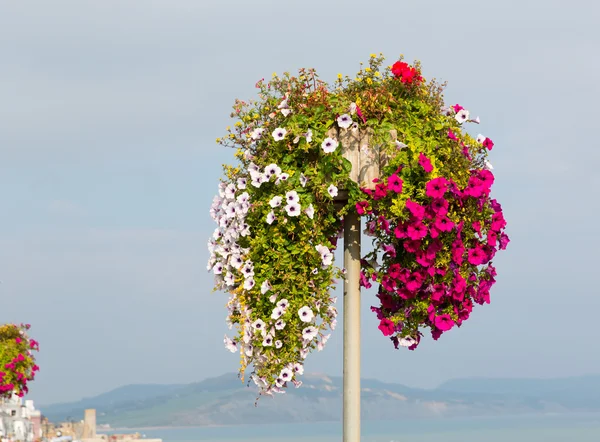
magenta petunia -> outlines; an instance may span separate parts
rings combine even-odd
[[[424,238],[427,234],[427,228],[421,221],[417,221],[408,225],[407,230],[407,236],[411,239],[416,240]]]
[[[395,326],[393,322],[390,320],[386,318],[385,318],[380,321],[380,325],[378,327],[381,332],[382,332],[384,336],[389,336],[393,334],[395,330]]]
[[[457,140],[457,138],[455,134],[450,130],[448,132],[448,137],[453,140]]]
[[[454,320],[452,319],[450,315],[446,314],[441,314],[443,315],[436,316],[435,319],[434,324],[437,329],[441,331],[447,331],[451,329],[455,324]]]
[[[501,250],[505,250],[507,246],[510,241],[509,237],[504,233],[502,233],[499,240],[500,248]]]
[[[444,216],[438,217],[435,220],[434,224],[435,228],[443,232],[448,232],[452,231],[455,226],[454,222],[452,222],[445,214]]]
[[[419,155],[419,165],[426,171],[424,172],[430,173],[433,169],[430,159],[421,152]]]
[[[468,262],[473,265],[480,265],[484,263],[486,261],[487,257],[484,251],[481,247],[477,246],[468,250]]]
[[[426,196],[433,198],[442,198],[447,191],[449,182],[446,178],[442,177],[438,177],[431,180],[426,184]]]
[[[429,206],[432,211],[436,214],[440,215],[444,215],[448,213],[449,202],[446,199],[442,198],[437,198],[439,199],[434,199]]]
[[[397,193],[401,193],[403,188],[403,182],[401,178],[397,175],[396,174],[392,174],[388,179],[388,186],[387,184],[388,189],[393,191]]]
[[[413,216],[414,217],[419,220],[423,218],[425,214],[425,208],[421,205],[408,199],[406,202],[406,207]]]
[[[414,292],[419,289],[422,285],[424,280],[424,276],[419,272],[414,272],[410,274],[410,275],[407,279],[406,286],[406,290],[407,288],[410,292]]]
[[[486,138],[483,142],[483,146],[489,150],[491,151],[494,145],[493,141],[489,138]]]
[[[388,254],[391,258],[395,258],[396,256],[396,248],[392,245],[383,245],[382,247],[385,254]]]
[[[386,197],[388,192],[386,185],[382,183],[377,183],[376,188],[373,196],[374,200],[377,200],[382,199]]]
[[[419,240],[407,240],[403,242],[403,246],[405,250],[411,253],[415,253],[419,250],[421,245],[421,241]]]
[[[356,209],[358,214],[361,215],[365,215],[367,212],[369,205],[368,201],[364,200],[365,201],[360,201],[356,203]]]

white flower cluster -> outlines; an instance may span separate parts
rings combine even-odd
[[[276,219],[275,209],[280,208],[285,200],[285,204],[284,209],[288,217],[298,217],[301,213],[300,197],[296,191],[293,190],[286,192],[285,197],[281,196],[275,196],[270,199],[269,204],[272,209],[267,215],[266,221],[270,226]],[[311,203],[303,212],[311,219],[314,219],[314,208]]]
[[[240,352],[245,366],[252,364],[256,373],[273,363],[273,352],[283,347],[286,340],[296,332],[301,339],[302,346],[299,350],[299,359],[304,359],[315,345],[321,351],[330,336],[321,333],[328,325],[333,330],[336,324],[337,310],[331,304],[325,311],[328,320],[317,324],[315,312],[321,312],[321,302],[317,300],[301,307],[297,311],[289,313],[290,302],[278,293],[272,294],[272,284],[267,280],[260,282],[260,293],[268,298],[274,305],[269,317],[257,318],[250,308],[243,306],[236,294],[232,294],[227,305],[228,313],[227,320],[230,330],[238,322],[241,331],[239,338],[224,337],[225,347],[232,352]],[[221,183],[210,210],[211,216],[218,226],[208,244],[210,255],[207,270],[212,271],[215,277],[215,289],[232,292],[240,286],[246,291],[254,290],[256,285],[254,263],[246,258],[251,250],[237,244],[240,238],[250,235],[251,230],[245,219],[251,206],[250,195],[246,190],[247,180],[240,178],[234,183]],[[294,362],[284,366],[274,383],[268,382],[266,378],[252,377],[264,394],[282,393],[290,380],[297,388],[302,384],[295,377],[302,374],[304,369],[302,363]],[[257,187],[272,179],[281,182],[288,178],[276,164],[272,164],[261,170],[251,162],[250,169],[251,184]],[[282,206],[289,217],[301,214],[300,198],[297,192],[292,190],[280,196],[273,196],[268,204],[274,209]],[[324,267],[332,265],[334,255],[326,246],[317,246]],[[286,320],[293,316],[303,326],[297,329],[286,328]],[[303,212],[312,219],[314,215],[314,208],[311,203]],[[329,302],[335,302],[335,298],[331,298]],[[270,216],[276,217],[272,210]]]

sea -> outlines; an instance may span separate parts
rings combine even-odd
[[[600,414],[571,413],[513,417],[424,419],[389,421],[368,421],[362,423],[361,434],[361,442],[600,442]],[[202,441],[227,442],[338,442],[342,440],[342,427],[340,422],[320,422],[318,423],[258,425],[207,427],[146,428],[137,430],[146,438],[160,438],[165,442],[198,442]]]

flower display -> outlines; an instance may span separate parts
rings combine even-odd
[[[0,326],[0,398],[10,398],[14,392],[19,397],[24,396],[28,391],[28,382],[34,380],[36,372],[40,369],[35,362],[35,358],[32,352],[40,350],[38,342],[28,336],[29,325],[23,325],[7,324]]]
[[[207,269],[214,274],[216,290],[229,292],[226,323],[237,332],[223,339],[227,350],[240,353],[242,374],[251,367],[251,377],[263,394],[281,393],[291,384],[300,387],[304,360],[312,350],[322,350],[336,324],[337,309],[330,291],[344,272],[334,264],[334,254],[342,229],[344,215],[354,210],[365,219],[365,234],[372,237],[374,249],[361,258],[360,286],[367,288],[377,287],[377,300],[371,309],[378,317],[380,332],[396,346],[414,350],[420,344],[424,329],[429,329],[434,340],[468,320],[475,304],[487,304],[497,274],[492,262],[497,251],[505,249],[509,241],[501,205],[490,196],[494,178],[487,156],[495,144],[483,134],[474,138],[465,131],[469,123],[481,124],[479,118],[471,119],[469,111],[459,104],[448,107],[443,104],[441,84],[423,79],[419,62],[411,66],[401,58],[385,69],[383,56],[372,55],[367,66],[353,79],[340,76],[332,86],[320,80],[314,69],[301,69],[297,76],[286,74],[257,82],[258,99],[250,102],[236,100],[232,116],[236,121],[227,136],[216,141],[235,150],[238,165],[228,165],[209,212],[217,226],[208,244],[210,255]],[[379,176],[371,183],[353,181],[350,177],[353,165],[344,156],[344,137],[348,134],[358,138],[369,133],[369,143],[361,148],[379,159]]]

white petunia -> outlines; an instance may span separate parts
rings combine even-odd
[[[352,102],[350,105],[349,110],[350,114],[353,115],[356,113],[357,107],[356,103]]]
[[[251,178],[252,178],[251,182],[252,186],[257,187],[255,188],[260,188],[261,185],[268,180],[264,175],[265,174],[257,173],[251,173]]]
[[[224,267],[222,263],[221,262],[217,262],[214,266],[213,269],[213,273],[216,275],[222,274]]]
[[[227,272],[227,273],[224,279],[226,285],[229,286],[233,286],[235,283],[235,279],[234,275],[230,272]]]
[[[302,348],[299,353],[302,359],[305,359],[308,355],[310,351],[310,348]]]
[[[272,288],[270,282],[267,280],[265,280],[261,285],[261,294],[265,294]]]
[[[318,329],[316,327],[312,326],[308,326],[302,330],[302,336],[305,341],[311,341],[316,337],[318,333]]]
[[[237,183],[238,190],[239,189],[246,189],[247,179],[245,178],[238,178]]]
[[[484,135],[480,134],[479,134],[476,139],[477,142],[481,144],[485,141],[486,137]]]
[[[304,372],[304,368],[302,364],[298,363],[294,363],[292,366],[292,369],[294,373],[298,375],[302,375]]]
[[[287,97],[283,99],[278,106],[278,109],[283,109],[288,108],[288,97],[286,96]]]
[[[250,290],[255,286],[255,282],[253,278],[251,277],[249,278],[247,278],[244,282],[243,288],[246,290]]]
[[[229,265],[236,269],[241,269],[239,268],[243,265],[243,261],[240,255],[232,255],[230,258]]]
[[[398,149],[400,149],[408,147],[407,145],[403,143],[398,140],[395,140],[395,144]]]
[[[322,265],[325,266],[330,266],[333,262],[334,257],[333,253],[330,252],[323,255],[322,256]]]
[[[311,203],[308,208],[304,211],[310,219],[313,219],[314,217],[314,208]]]
[[[321,146],[324,152],[327,153],[331,153],[335,151],[339,144],[340,143],[336,140],[329,137],[322,142]]]
[[[275,347],[276,349],[280,349],[283,345],[282,341],[278,340],[276,341],[275,342]]]
[[[271,315],[271,319],[278,320],[286,312],[281,307],[277,307],[275,308],[274,308]]]
[[[244,204],[249,202],[250,198],[248,192],[244,192],[237,197],[236,200],[239,204]]]
[[[458,123],[463,123],[469,119],[469,111],[465,110],[467,109],[463,109],[456,113],[455,118],[456,119]]]
[[[275,196],[269,201],[269,205],[273,208],[279,207],[282,203],[283,197],[281,196]]]
[[[273,337],[269,334],[267,334],[262,343],[263,346],[272,346],[273,344]]]
[[[330,324],[330,328],[332,331],[335,330],[337,323],[337,319],[333,319]]]
[[[265,130],[264,128],[255,128],[251,133],[251,137],[253,140],[257,140],[261,138],[262,135]]]
[[[478,124],[480,124],[480,117],[478,116],[474,119],[468,120],[471,122]]]
[[[291,380],[293,376],[293,371],[288,368],[283,368],[280,373],[279,378],[286,382]]]
[[[226,349],[233,353],[237,352],[237,345],[235,341],[231,339],[226,335],[225,334],[224,342]]]
[[[493,166],[492,165],[488,160],[484,160],[484,165],[485,169],[489,170],[489,171],[493,170]]]
[[[339,127],[345,129],[349,128],[353,123],[351,116],[347,114],[342,114],[344,115],[340,115],[337,119],[337,122]]]
[[[286,299],[281,299],[277,304],[277,306],[285,311],[289,305],[289,301]]]
[[[286,134],[287,134],[287,130],[283,128],[277,128],[272,132],[272,136],[275,141],[280,141],[284,139]]]
[[[409,347],[415,344],[416,342],[417,341],[413,338],[409,336],[402,338],[399,341],[399,345],[403,347]]]
[[[251,162],[248,166],[248,170],[250,173],[255,172],[260,172],[260,168],[255,163]]]
[[[250,344],[246,344],[248,345],[244,346],[244,354],[249,357],[251,357],[253,353],[253,346]]]
[[[313,134],[311,129],[308,129],[307,133],[305,135],[307,144],[312,142],[312,136]]]
[[[293,217],[300,215],[301,211],[301,208],[300,204],[296,203],[291,203],[287,205],[284,208],[288,216]]]
[[[338,188],[333,184],[332,184],[328,187],[327,191],[332,198],[337,196],[338,194]]]
[[[278,294],[274,294],[269,297],[269,301],[272,303],[275,303],[277,299]]]
[[[300,183],[302,187],[305,187],[308,181],[307,177],[303,174],[301,172],[299,179]]]
[[[283,330],[285,328],[286,322],[281,319],[279,319],[275,324],[275,329],[278,330]]]
[[[267,215],[266,220],[267,224],[271,225],[274,221],[275,221],[276,217],[273,211],[270,211]]]
[[[279,174],[275,182],[276,185],[278,185],[282,182],[284,182],[288,180],[289,176],[290,175],[286,173],[282,173],[280,174]]]
[[[290,191],[286,192],[286,201],[288,204],[292,203],[296,203],[300,201],[300,199],[298,193],[295,191]]]
[[[314,314],[310,308],[311,307],[305,306],[301,308],[300,308],[298,312],[301,321],[306,322],[310,322],[314,319]]]
[[[252,326],[255,331],[261,331],[265,330],[265,323],[263,320],[259,319],[258,319],[252,323]]]
[[[286,117],[291,113],[291,109],[287,108],[283,109],[281,109],[281,113]]]
[[[269,179],[273,176],[278,176],[280,175],[282,171],[280,167],[273,163],[265,167],[264,172],[265,178]]]
[[[229,199],[233,199],[235,196],[236,187],[235,184],[231,183],[226,187],[225,192],[225,198]]]

